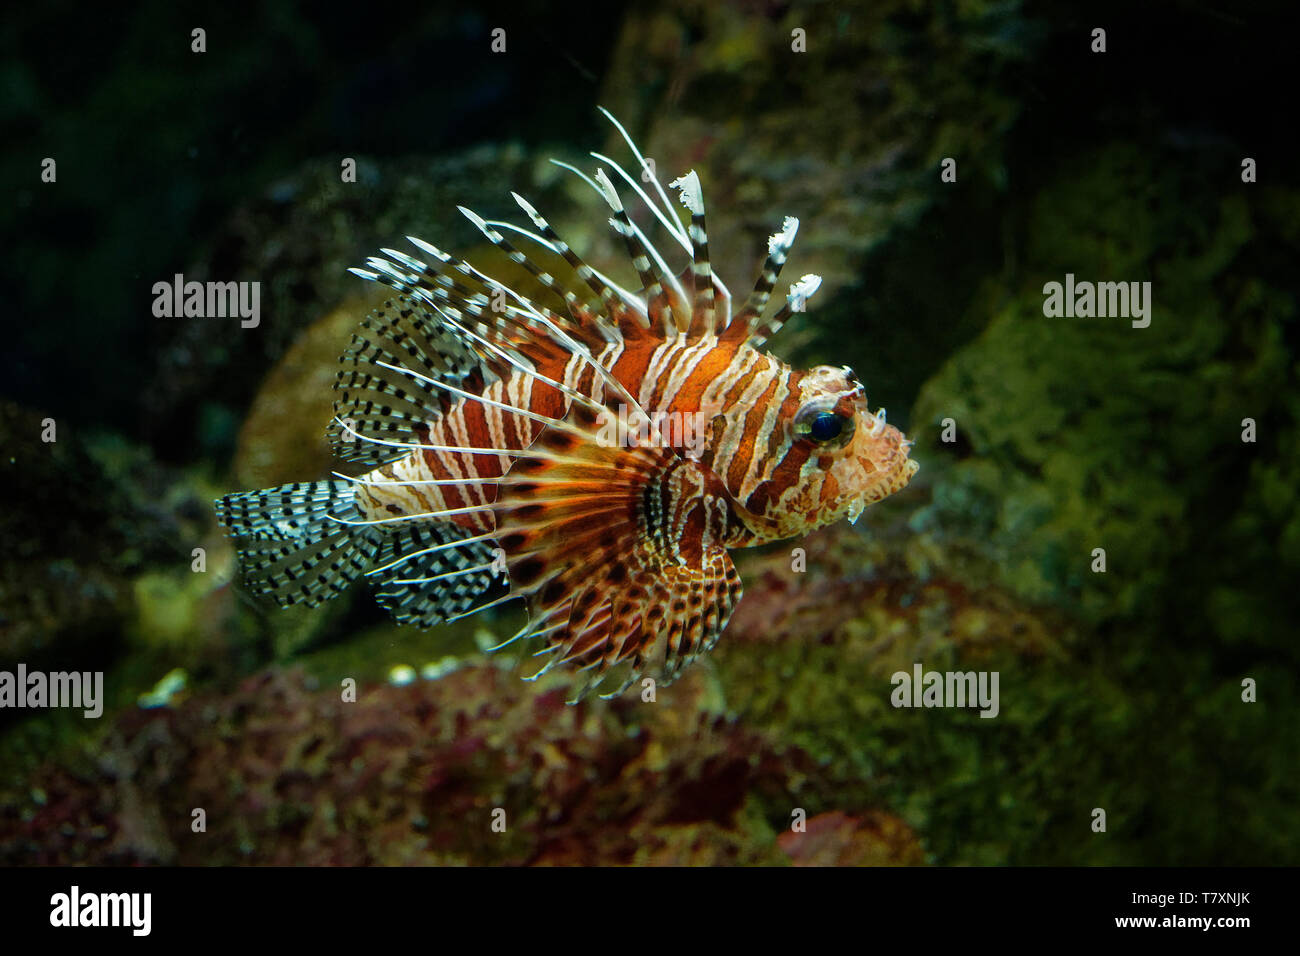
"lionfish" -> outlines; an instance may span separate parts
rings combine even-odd
[[[664,684],[717,642],[743,591],[728,550],[792,538],[845,517],[854,522],[865,507],[904,487],[918,468],[903,434],[869,409],[863,386],[848,367],[820,366],[801,373],[762,349],[766,342],[817,289],[821,278],[805,274],[775,314],[763,316],[799,226],[792,216],[770,240],[760,276],[740,309],[710,266],[702,191],[694,170],[671,183],[690,216],[685,226],[659,179],[624,127],[603,108],[641,168],[641,183],[614,160],[597,152],[594,175],[552,159],[596,191],[613,212],[608,223],[625,246],[640,287],[634,293],[583,261],[524,197],[511,193],[535,230],[459,210],[533,282],[504,282],[418,238],[407,237],[426,259],[388,248],[351,272],[397,293],[363,320],[340,361],[329,440],[338,458],[373,469],[363,475],[233,494],[215,502],[219,521],[239,539],[247,584],[281,604],[319,605],[362,577],[377,583],[376,598],[401,622],[430,628],[518,598],[526,603],[528,623],[496,648],[538,637],[545,662],[529,681],[562,664],[581,673],[575,702],[614,671],[624,675],[615,697],[651,670]],[[624,182],[691,262],[677,273],[625,207],[606,167]],[[505,234],[522,236],[540,252],[519,250]]]

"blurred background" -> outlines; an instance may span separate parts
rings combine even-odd
[[[1300,462],[1295,263],[1300,246],[1292,36],[1277,25],[1289,4],[933,2],[666,2],[586,5],[429,3],[387,12],[290,4],[21,5],[7,11],[0,46],[5,316],[0,391],[0,669],[104,671],[106,712],[0,710],[0,862],[197,864],[1294,864],[1300,861],[1297,652]],[[454,206],[517,219],[509,190],[527,195],[587,258],[621,267],[600,200],[546,158],[591,167],[588,150],[626,156],[596,104],[612,109],[667,180],[694,167],[705,185],[714,266],[735,290],[747,288],[783,215],[802,220],[786,281],[817,271],[826,283],[772,350],[797,365],[848,363],[916,444],[921,471],[908,489],[848,524],[767,550],[737,553],[747,593],[717,649],[650,704],[636,696],[566,708],[566,679],[521,683],[529,665],[480,650],[514,631],[517,615],[481,616],[432,633],[395,627],[362,588],[323,609],[282,611],[243,595],[210,501],[228,492],[326,476],[334,362],[376,292],[344,270],[410,233],[474,259],[483,243]],[[998,671],[1001,713],[891,707],[890,675],[919,661],[929,670]],[[1043,317],[1043,284],[1065,278],[1152,283],[1152,323]],[[153,284],[185,279],[261,282],[261,321],[155,318]],[[357,183],[340,182],[342,159],[356,159]],[[806,549],[807,571],[791,571],[791,547]],[[57,182],[41,182],[43,158],[57,160]],[[356,703],[339,700],[345,677],[358,682]],[[940,182],[943,159],[956,159],[957,182]],[[1257,161],[1257,183],[1242,182],[1242,159]],[[206,53],[191,52],[193,28],[206,30]]]

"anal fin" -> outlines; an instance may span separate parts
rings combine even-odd
[[[495,552],[488,542],[480,541],[453,547],[452,542],[465,540],[473,535],[466,529],[451,522],[423,522],[403,527],[386,535],[383,546],[374,561],[375,571],[370,573],[379,580],[375,595],[376,601],[388,610],[399,624],[411,624],[424,628],[432,627],[468,613],[507,594],[509,589],[504,567],[495,558]]]

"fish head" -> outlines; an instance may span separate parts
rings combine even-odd
[[[865,508],[906,486],[920,465],[909,457],[911,442],[885,419],[885,409],[871,412],[863,386],[849,367],[819,366],[808,371],[800,381],[799,406],[787,423],[787,461],[802,462],[796,475],[791,468],[786,470],[791,484],[779,498],[781,514],[776,516],[782,531],[794,535],[847,518],[854,523]],[[780,477],[779,467],[771,477]]]

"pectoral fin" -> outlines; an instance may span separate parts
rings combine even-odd
[[[616,695],[638,680],[648,665],[661,660],[660,683],[670,683],[684,666],[715,644],[742,592],[739,577],[723,545],[729,502],[720,480],[708,469],[666,447],[625,445],[599,440],[601,422],[589,408],[575,405],[564,428],[548,427],[505,476],[496,508],[497,540],[505,552],[512,594],[525,597],[530,613],[530,624],[519,636],[542,635],[547,645],[538,653],[551,658],[536,676],[564,663],[589,674],[574,700],[579,699],[618,665],[626,664],[628,672]]]

